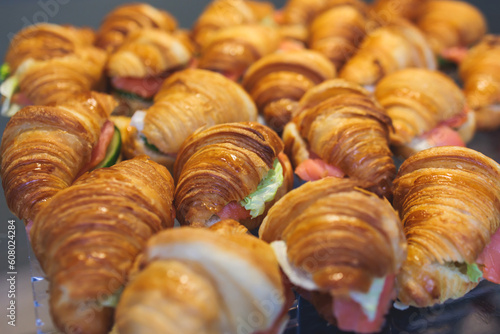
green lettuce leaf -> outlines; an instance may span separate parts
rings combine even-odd
[[[239,203],[246,209],[249,210],[252,218],[254,218],[260,215],[264,212],[265,207],[265,203],[273,200],[279,187],[283,184],[283,169],[277,158],[275,159],[273,164],[273,168],[269,171],[267,175],[262,179],[257,188],[256,191],[249,195]]]
[[[122,286],[112,294],[108,296],[99,302],[100,305],[106,307],[110,307],[115,308],[117,305],[121,296],[121,294],[123,290],[123,286]]]
[[[10,73],[10,67],[8,63],[4,63],[0,68],[0,81],[3,81],[9,77]]]
[[[467,275],[472,282],[477,283],[483,276],[483,274],[476,263],[470,264],[467,263]]]

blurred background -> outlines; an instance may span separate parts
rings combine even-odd
[[[0,194],[0,271],[1,275],[0,286],[0,326],[0,333],[18,334],[36,333],[35,319],[30,278],[30,270],[28,258],[28,246],[24,229],[24,224],[11,213],[7,207],[3,191]],[[88,26],[97,28],[105,15],[115,7],[131,1],[115,0],[0,0],[0,57],[2,62],[12,36],[17,32],[28,25],[45,22],[61,24],[68,23],[77,26]],[[16,327],[7,326],[6,309],[9,301],[7,297],[7,224],[9,219],[16,219],[16,257],[17,281],[16,294],[17,316]],[[209,2],[209,0],[150,0],[145,2],[168,11],[176,17],[181,27],[190,28],[203,9]],[[470,0],[469,3],[473,4],[482,10],[487,19],[490,33],[500,33],[500,0]],[[0,116],[0,132],[2,134],[8,119]],[[281,8],[286,0],[271,0],[277,8]],[[499,142],[500,138],[495,139]]]

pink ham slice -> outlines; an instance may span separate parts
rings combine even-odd
[[[161,86],[165,78],[157,76],[157,77],[136,78],[130,77],[113,77],[111,80],[113,87],[117,89],[135,94],[143,98],[148,99],[153,97],[157,93]]]
[[[345,331],[351,331],[359,333],[375,333],[380,331],[384,323],[386,314],[390,307],[390,302],[396,297],[394,286],[395,275],[388,275],[385,281],[382,293],[381,293],[375,319],[372,321],[369,320],[363,311],[361,305],[349,298],[338,298],[334,297],[333,306],[334,315],[337,321],[338,328]]]
[[[225,205],[225,207],[217,214],[221,220],[226,219],[242,220],[250,217],[250,211],[246,210],[244,207],[242,207],[240,203],[235,201],[232,201]]]
[[[317,158],[311,158],[306,160],[299,164],[295,170],[295,172],[302,180],[307,181],[313,181],[321,179],[328,176],[336,177],[340,178],[344,177],[345,173],[343,173],[341,169],[332,165],[328,164],[321,159]]]
[[[14,103],[22,106],[26,106],[31,105],[33,104],[24,93],[20,92],[17,92],[12,96],[11,103]]]
[[[108,120],[104,124],[101,130],[100,136],[97,145],[93,149],[90,161],[87,164],[81,171],[78,177],[84,173],[94,168],[105,158],[107,149],[112,139],[114,132],[114,123]]]
[[[465,147],[465,144],[458,133],[446,125],[440,125],[435,128],[423,134],[418,138],[426,140],[430,147],[443,146],[458,146]]]
[[[441,57],[446,60],[459,64],[465,59],[468,53],[468,48],[464,47],[453,47],[446,49],[441,52]]]
[[[477,264],[484,265],[483,272],[483,278],[496,284],[500,284],[500,227],[492,237],[490,243],[485,247],[483,251],[477,259]]]

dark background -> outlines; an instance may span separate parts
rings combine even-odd
[[[5,55],[10,39],[14,34],[27,25],[45,22],[61,24],[68,23],[78,26],[98,27],[105,14],[118,5],[128,2],[120,0],[0,0],[0,59]],[[35,322],[26,239],[22,222],[16,219],[17,229],[17,301],[17,327],[7,326],[6,309],[8,303],[6,278],[7,266],[7,223],[9,219],[15,219],[14,215],[7,208],[3,191],[0,194],[0,333],[36,333]],[[205,0],[152,0],[145,1],[156,7],[165,9],[176,17],[181,27],[189,28],[209,1]],[[500,0],[476,0],[468,2],[479,7],[487,18],[490,32],[495,33],[500,33]],[[2,134],[8,119],[0,116],[0,130]],[[286,0],[272,0],[278,9],[283,6]],[[497,143],[500,138],[492,137]]]

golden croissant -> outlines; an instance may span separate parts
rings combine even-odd
[[[242,84],[255,102],[259,110],[263,114],[268,126],[281,133],[285,124],[291,119],[300,99],[307,90],[325,80],[334,78],[336,74],[335,67],[326,57],[317,51],[305,50],[298,50],[271,54],[263,57],[252,65],[245,74]]]
[[[372,86],[385,76],[398,70],[411,67],[434,69],[436,68],[436,61],[434,55],[430,46],[421,32],[414,25],[401,19],[376,29],[370,32],[363,41],[355,54],[345,65],[340,72],[339,76],[344,79],[366,86]]]
[[[400,18],[404,18],[409,20],[413,20],[419,15],[420,11],[424,4],[432,1],[428,0],[375,0],[372,4],[371,15],[375,21],[383,25],[396,20]]]
[[[185,227],[163,231],[150,239],[139,264],[140,270],[132,279],[123,292],[116,310],[116,330],[121,334],[163,333],[168,334],[181,333],[185,334],[251,333],[280,333],[288,318],[287,313],[290,303],[290,291],[285,286],[281,276],[278,263],[270,246],[264,242],[250,235],[235,222],[230,220],[224,220],[208,229]]]
[[[358,181],[360,185],[380,195],[390,198],[392,185],[392,181],[396,174],[396,170],[389,145],[389,134],[392,127],[391,121],[384,109],[379,106],[367,91],[360,86],[341,79],[335,79],[326,81],[311,89],[304,95],[300,102],[298,115],[284,128],[283,139],[285,143],[285,151],[292,159],[296,174],[303,179],[308,181],[328,176],[336,176],[341,177],[345,175]]]
[[[103,127],[115,105],[114,101],[110,96],[97,93],[86,93],[73,98],[65,103],[55,106],[29,106],[22,109],[10,119],[3,133],[1,148],[1,178],[8,206],[13,213],[28,224],[42,207],[58,192],[69,186],[74,180],[91,161],[93,150],[97,145]]]
[[[323,310],[323,315],[329,319],[336,318],[337,326],[342,330],[368,333],[379,332],[394,292],[394,278],[406,257],[406,243],[401,223],[396,213],[388,201],[358,187],[356,181],[349,179],[325,178],[317,181],[311,181],[291,191],[278,201],[270,210],[259,230],[259,238],[271,243],[282,269],[292,283],[306,296],[311,296],[318,309]],[[368,292],[377,297],[369,301],[366,297]]]
[[[269,128],[256,122],[243,122],[217,125],[197,132],[188,137],[180,149],[174,168],[174,178],[176,182],[175,203],[177,211],[177,218],[181,224],[198,225],[210,225],[219,219],[230,218],[237,220],[250,229],[258,227],[270,206],[292,187],[293,180],[291,167],[287,157],[283,153],[283,144],[278,135]]]
[[[471,49],[466,57],[460,65],[459,70],[460,77],[464,84],[464,91],[468,106],[475,112],[476,118],[476,123],[478,130],[493,130],[500,127],[500,113],[499,109],[500,97],[500,36],[486,35],[480,43]]]
[[[50,283],[50,310],[52,318],[59,329],[65,333],[108,333],[112,323],[113,310],[109,304],[126,282],[129,270],[137,254],[142,250],[150,236],[174,224],[174,212],[172,204],[174,186],[172,178],[166,168],[144,157],[137,158],[122,162],[109,168],[102,168],[83,175],[70,187],[55,195],[45,208],[36,215],[31,235],[33,249]]]
[[[278,31],[275,27],[255,24],[251,25],[247,24],[222,28],[212,34],[201,50],[198,68],[210,70],[218,72],[236,81],[238,81],[246,70],[256,61],[264,56],[274,52],[278,49],[280,41],[280,36]]]
[[[428,1],[422,6],[416,22],[417,26],[424,34],[435,54],[447,58],[454,53],[454,49],[465,49],[478,42],[483,37],[487,30],[487,25],[486,20],[482,13],[473,5],[464,1],[438,0]],[[459,60],[464,57],[460,57],[456,60]]]
[[[376,87],[375,96],[391,118],[395,129],[391,136],[391,142],[402,156],[408,156],[416,151],[434,146],[453,145],[465,146],[465,142],[469,141],[473,136],[475,131],[474,113],[468,111],[464,95],[454,81],[440,72],[421,69],[406,69],[389,75],[382,79]]]
[[[158,9],[146,3],[132,3],[119,6],[106,15],[97,32],[96,41],[97,46],[109,52],[113,51],[123,43],[128,35],[132,32],[147,28],[154,28],[170,32],[174,31],[177,27],[177,21],[171,14],[163,10]]]
[[[500,224],[500,166],[493,160],[474,150],[460,147],[436,147],[419,152],[412,156],[403,163],[394,184],[394,207],[399,212],[408,241],[408,256],[397,279],[399,290],[399,299],[403,304],[425,307],[451,299],[459,298],[476,286],[484,272],[487,279],[500,283],[498,263],[493,268],[494,262],[489,262],[499,245],[500,238],[496,237],[496,244],[485,250]],[[490,251],[490,256],[483,253]]]

